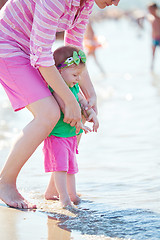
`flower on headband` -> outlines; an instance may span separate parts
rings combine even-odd
[[[79,64],[81,60],[84,64],[86,61],[86,56],[84,52],[80,50],[79,49],[78,54],[75,50],[73,53],[73,57],[71,57],[67,58],[64,62],[60,63],[57,67],[58,69],[62,69],[67,67],[73,64],[79,65]]]
[[[65,63],[69,64],[68,65],[72,63],[73,59],[74,58],[70,57],[66,59],[65,62]]]

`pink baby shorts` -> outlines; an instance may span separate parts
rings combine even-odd
[[[44,160],[45,172],[65,171],[69,174],[76,174],[78,171],[78,166],[76,158],[76,153],[78,153],[77,146],[77,136],[70,137],[66,138],[58,137],[52,135],[52,136],[46,138],[44,141],[43,151],[44,155]]]

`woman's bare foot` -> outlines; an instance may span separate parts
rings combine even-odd
[[[70,195],[70,198],[72,202],[76,205],[80,204],[81,200],[81,199],[78,195],[72,196],[74,195]]]
[[[26,201],[18,191],[15,185],[13,184],[8,184],[0,182],[0,199],[7,205],[14,208],[29,209],[35,209],[36,207],[36,205],[33,205]]]

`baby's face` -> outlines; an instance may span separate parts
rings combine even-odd
[[[120,0],[95,0],[95,2],[99,8],[103,9],[107,6],[113,5],[117,6],[118,5]]]
[[[84,69],[84,65],[83,64],[79,64],[78,66],[74,64],[70,66],[60,70],[61,75],[64,80],[69,87],[72,87],[80,81],[81,74]]]

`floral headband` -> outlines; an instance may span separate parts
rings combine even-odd
[[[73,56],[68,58],[63,62],[58,65],[57,67],[58,69],[62,69],[72,65],[73,64],[79,65],[79,64],[81,60],[84,64],[86,61],[86,56],[84,52],[80,50],[79,49],[78,53],[75,51],[73,51]]]

